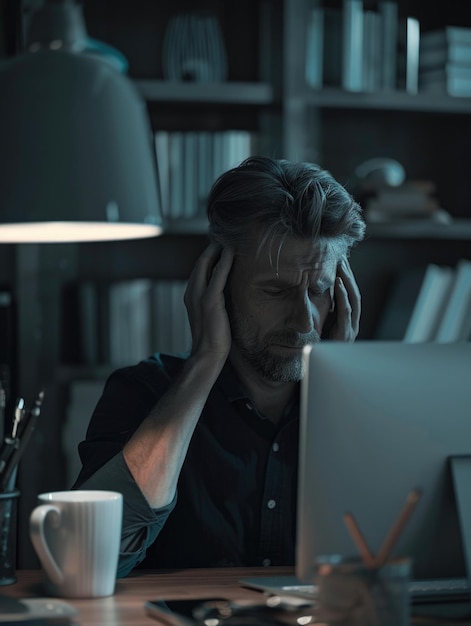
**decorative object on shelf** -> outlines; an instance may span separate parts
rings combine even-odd
[[[0,64],[0,92],[9,94],[0,101],[0,242],[36,242],[131,239],[159,235],[162,223],[151,129],[144,104],[131,81],[124,75],[125,61],[115,50],[88,37],[80,7],[74,0],[46,1],[32,16],[28,39],[28,50]]]
[[[167,80],[205,82],[220,81],[228,80],[228,69],[227,52],[219,22],[216,16],[209,12],[196,11],[187,13],[177,14],[170,19],[165,32],[163,46],[163,75]]]
[[[396,186],[400,185],[405,181],[406,175],[405,169],[401,163],[394,159],[386,157],[375,157],[363,162],[355,168],[355,177],[361,182],[363,186],[372,186],[376,184],[386,184],[392,186]]]
[[[435,184],[432,180],[408,180],[399,186],[377,185],[365,199],[363,204],[367,221],[371,223],[384,222],[388,223],[413,219],[431,221],[446,224],[450,222],[452,218],[448,212],[441,208]]]
[[[408,180],[403,166],[394,159],[383,157],[377,157],[368,160],[357,166],[354,173],[354,183],[355,187],[352,192],[363,207],[367,221],[371,223],[388,223],[414,219],[438,222],[447,225],[452,219],[449,213],[441,208],[437,195],[436,183],[431,180]]]

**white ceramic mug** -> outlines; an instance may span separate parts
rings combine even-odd
[[[121,537],[123,501],[121,493],[109,491],[91,490],[72,490],[68,491],[41,493],[38,497],[39,504],[32,512],[30,518],[30,537],[43,569],[47,591],[52,595],[74,598],[101,597],[114,594]]]

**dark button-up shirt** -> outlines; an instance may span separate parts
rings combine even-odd
[[[122,456],[122,447],[162,395],[166,392],[184,363],[183,357],[156,354],[137,365],[117,370],[109,378],[91,419],[86,438],[79,446],[83,467],[74,487],[111,489],[121,491],[124,497],[123,537],[118,575],[125,575],[136,565],[151,568],[281,565],[294,565],[294,555],[298,443],[298,423],[299,403],[295,402],[278,425],[260,415],[242,391],[232,366],[227,363],[210,394],[194,432],[178,483],[177,495],[174,501],[161,509],[152,509],[134,481]]]

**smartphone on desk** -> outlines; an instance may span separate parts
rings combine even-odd
[[[216,597],[209,597],[205,598],[183,599],[166,599],[158,598],[145,602],[145,608],[147,615],[155,619],[166,626],[193,626],[201,621],[199,615],[203,607],[203,611],[206,606],[213,606],[214,603],[228,602],[227,599]]]
[[[180,599],[170,600],[159,598],[145,603],[146,614],[155,619],[165,626],[202,626],[212,623],[220,626],[233,624],[251,626],[272,626],[278,624],[290,626],[298,626],[300,617],[304,619],[313,612],[311,603],[299,598],[277,598],[273,596],[270,600],[263,596],[260,601],[244,600],[235,601],[219,597],[211,597],[191,599]]]

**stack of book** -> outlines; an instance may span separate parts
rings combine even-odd
[[[154,352],[182,353],[191,350],[191,332],[184,300],[187,280],[157,280],[144,278],[111,282],[84,280],[69,285],[64,294],[64,304],[67,322],[64,326],[62,344],[62,357],[65,362],[89,366],[108,366],[117,367],[134,363],[146,358]]]
[[[471,27],[446,26],[444,29],[422,33],[419,58],[419,82],[421,91],[446,93],[453,96],[471,97]]]
[[[430,342],[447,343],[471,340],[471,260],[462,257],[454,267],[432,263],[422,267],[416,267],[403,270],[393,281],[386,303],[385,310],[379,323],[375,339],[400,340],[410,343]]]
[[[375,188],[374,192],[365,199],[364,206],[366,219],[371,223],[398,221],[410,219],[443,220],[444,213],[440,206],[436,193],[436,186],[434,182],[429,180],[409,180],[398,186],[382,185]]]
[[[163,214],[168,220],[189,219],[204,215],[207,197],[212,184],[221,173],[237,165],[256,151],[255,134],[244,130],[212,131],[158,131],[154,137],[158,175]]]
[[[404,90],[410,93],[418,93],[418,72],[420,29],[419,20],[412,16],[400,17],[397,2],[393,0],[380,0],[375,8],[365,8],[363,0],[342,0],[341,8],[316,6],[311,9],[307,25],[305,76],[306,82],[310,87],[319,88],[330,86],[358,92],[370,92],[384,90]]]

